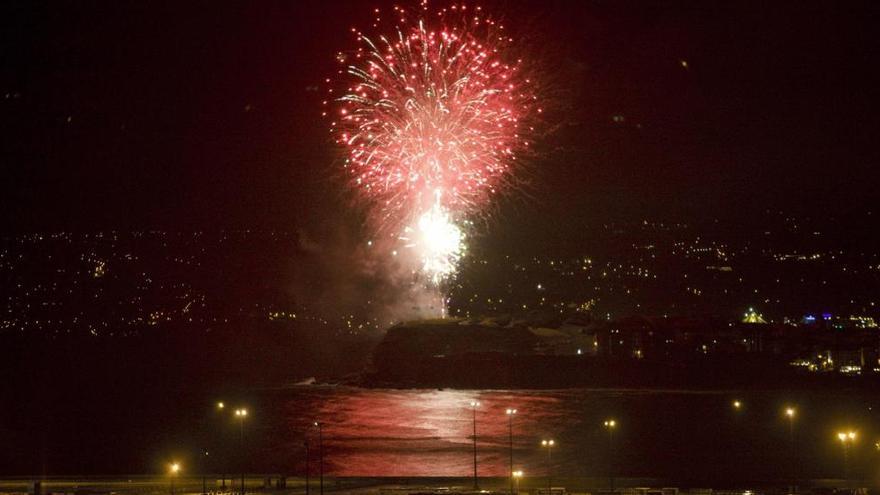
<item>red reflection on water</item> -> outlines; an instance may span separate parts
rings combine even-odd
[[[317,411],[323,427],[326,472],[342,476],[370,475],[375,476],[469,476],[473,474],[473,419],[471,401],[480,402],[476,415],[477,429],[478,471],[480,476],[506,476],[509,471],[509,438],[507,408],[517,408],[513,424],[515,466],[519,469],[533,458],[536,442],[545,430],[541,427],[543,419],[553,415],[554,405],[559,399],[551,394],[524,393],[505,391],[462,391],[458,390],[394,391],[352,389],[343,394],[337,392],[301,397],[297,409],[302,413],[302,405]],[[295,430],[308,431],[308,422],[298,415],[290,418]],[[312,431],[312,446],[317,441]]]

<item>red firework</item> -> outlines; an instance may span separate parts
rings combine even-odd
[[[359,46],[350,54],[339,53],[338,59],[342,64],[340,85],[326,103],[338,104],[331,112],[332,131],[346,151],[345,168],[354,189],[378,211],[383,225],[395,229],[410,225],[427,212],[438,209],[456,223],[482,210],[494,195],[509,188],[515,173],[517,155],[529,146],[529,118],[537,108],[530,77],[524,73],[522,61],[513,54],[513,39],[505,33],[503,26],[486,15],[481,8],[460,5],[429,12],[425,3],[414,15],[397,6],[389,13],[397,27],[391,31],[370,37],[354,29]],[[383,25],[377,8],[375,27]]]

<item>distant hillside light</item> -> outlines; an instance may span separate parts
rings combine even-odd
[[[753,324],[767,324],[767,322],[762,315],[756,312],[753,308],[749,308],[748,312],[745,313],[743,318],[742,323]]]

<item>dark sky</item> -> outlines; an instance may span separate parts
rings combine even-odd
[[[318,85],[335,67],[332,54],[351,45],[346,30],[353,25],[365,26],[372,8],[385,2],[300,1],[268,2],[20,2],[5,2],[0,9],[0,180],[3,230],[138,228],[293,228],[336,221],[339,186],[332,181],[334,151],[320,115]],[[878,4],[871,2],[634,2],[541,0],[525,2],[489,2],[483,4],[502,17],[545,68],[551,86],[549,126],[559,124],[531,165],[528,199],[502,206],[497,216],[506,229],[540,231],[552,215],[554,228],[572,229],[610,219],[670,219],[694,221],[711,217],[744,217],[767,207],[802,213],[859,211],[874,203],[878,160]]]

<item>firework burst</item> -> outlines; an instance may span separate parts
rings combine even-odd
[[[510,188],[517,165],[517,155],[529,146],[529,119],[536,107],[530,79],[523,71],[521,60],[512,55],[513,39],[505,33],[503,26],[484,14],[481,8],[457,5],[431,12],[425,3],[413,14],[397,6],[389,13],[396,28],[381,34],[382,19],[377,8],[374,26],[379,32],[371,37],[353,28],[359,46],[355,52],[338,54],[341,65],[339,85],[324,104],[336,104],[331,113],[331,127],[337,142],[346,148],[346,175],[361,198],[370,204],[380,229],[391,232],[422,256],[422,270],[436,283],[452,272],[464,249],[463,226],[469,217],[480,214],[495,195]]]

